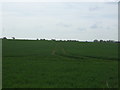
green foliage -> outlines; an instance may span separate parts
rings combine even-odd
[[[118,60],[117,62],[118,56],[118,44],[116,43],[107,43],[87,42],[65,42],[57,41],[57,42],[41,40],[37,41],[31,40],[3,40],[3,75],[3,88],[114,88],[118,87]]]

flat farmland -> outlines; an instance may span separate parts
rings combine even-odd
[[[81,42],[61,41],[57,41],[37,40],[3,40],[2,45],[2,52],[3,56],[2,63],[2,82],[3,88],[117,88],[118,86],[118,43],[110,43],[90,42]]]

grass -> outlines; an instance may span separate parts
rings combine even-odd
[[[117,88],[118,86],[118,44],[116,43],[103,43],[83,42],[64,42],[58,41],[60,42],[51,41],[47,41],[21,40],[3,40],[3,68],[3,78],[2,80],[3,88]]]

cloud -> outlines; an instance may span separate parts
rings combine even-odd
[[[86,28],[77,28],[78,31],[86,31]]]
[[[117,30],[111,26],[117,23],[117,4],[116,6],[111,4],[99,3],[88,3],[90,2],[84,3],[68,3],[70,2],[62,3],[54,3],[56,2],[51,3],[47,2],[48,3],[7,3],[3,4],[3,14],[5,14],[3,20],[4,27],[6,31],[6,38],[7,36],[11,37],[14,36],[20,38],[18,37],[29,38],[47,38],[51,39],[52,38],[71,39],[75,39],[75,38],[84,40],[88,40],[96,38],[105,38],[103,39],[111,38],[116,39],[116,37],[115,35]],[[109,38],[107,35],[106,37],[108,31],[112,33],[109,34]],[[109,26],[111,28],[109,29],[108,27],[108,30],[105,28]],[[115,33],[114,35],[112,34]]]
[[[0,2],[116,2],[120,0],[118,0],[0,0]]]
[[[95,7],[90,7],[89,10],[92,11],[96,11],[102,9],[104,7],[93,6]]]
[[[98,28],[98,25],[97,24],[93,24],[90,28],[94,29]]]
[[[105,2],[105,4],[117,5],[119,3],[117,2]]]
[[[56,26],[65,27],[71,27],[73,25],[70,24],[58,23],[57,22]]]

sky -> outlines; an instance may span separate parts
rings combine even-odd
[[[17,38],[24,38],[37,39],[35,38],[44,39],[60,39],[64,40],[68,39],[75,40],[86,40],[90,41],[96,39],[101,40],[118,40],[118,3],[116,2],[2,2],[2,4],[0,4],[1,8],[1,14],[2,18],[0,18],[0,22],[2,26],[2,32],[1,36],[3,37],[4,36],[8,38],[14,37]]]

